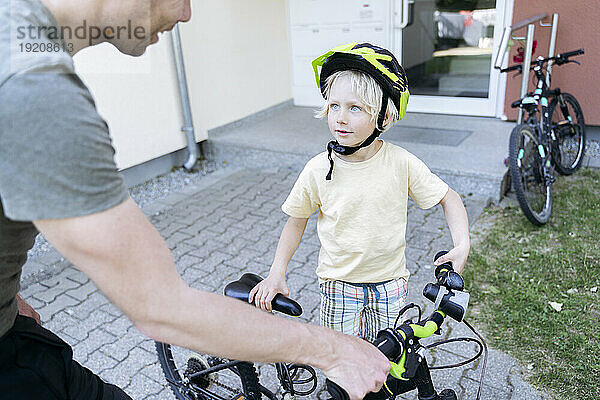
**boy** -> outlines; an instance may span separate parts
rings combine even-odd
[[[438,204],[442,205],[455,247],[450,252],[436,260],[436,265],[451,260],[458,273],[462,272],[470,247],[467,216],[460,197],[417,158],[402,148],[376,138],[404,116],[408,99],[407,78],[401,66],[389,51],[367,43],[359,44],[354,43],[334,48],[312,62],[325,102],[317,117],[327,117],[329,128],[335,140],[328,144],[327,151],[316,156],[307,163],[281,209],[290,216],[283,229],[269,276],[251,291],[249,301],[256,297],[256,306],[270,312],[272,299],[277,293],[290,294],[285,279],[287,265],[298,246],[309,216],[318,208],[319,214],[317,227],[321,246],[317,271],[321,293],[320,321],[322,325],[372,341],[379,330],[392,326],[406,300],[408,272],[404,252],[408,196],[421,208],[428,209]],[[317,66],[322,66],[319,76]]]

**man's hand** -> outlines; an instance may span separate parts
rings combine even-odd
[[[40,326],[41,324],[40,315],[27,303],[18,295],[16,296],[17,300],[18,312],[19,314],[24,316],[33,318]]]
[[[367,393],[379,391],[385,382],[391,365],[389,360],[375,347],[371,344],[363,340],[353,336],[345,335],[338,335],[339,339],[335,344],[335,352],[339,358],[330,368],[324,368],[323,371],[328,378],[333,381],[346,390],[351,400],[358,400],[363,398]]]
[[[280,293],[287,297],[289,296],[289,290],[284,277],[279,277],[275,274],[268,274],[270,275],[254,287],[249,294],[249,303],[252,303],[253,299],[256,298],[255,305],[263,310],[270,312],[272,311],[272,301],[275,296]]]

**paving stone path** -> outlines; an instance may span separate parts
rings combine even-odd
[[[287,218],[280,208],[299,171],[282,168],[266,170],[232,168],[219,179],[207,177],[207,183],[189,187],[143,209],[169,245],[179,271],[185,281],[193,287],[220,293],[226,283],[249,271],[266,276],[273,258],[280,233]],[[135,399],[174,399],[159,367],[152,341],[141,335],[126,317],[106,299],[89,279],[52,250],[43,256],[28,261],[27,269],[42,269],[48,272],[25,278],[20,295],[41,314],[43,324],[73,346],[75,359],[98,374],[104,379],[121,387]],[[412,202],[409,207],[406,257],[411,274],[409,300],[427,307],[426,312],[432,312],[432,306],[423,299],[421,292],[425,284],[433,279],[432,257],[437,250],[450,248],[452,243],[440,206],[430,210],[420,210]],[[288,283],[293,296],[304,308],[303,321],[318,324],[320,298],[315,273],[319,244],[316,229],[316,219],[313,215],[309,221],[304,237],[288,268]],[[504,354],[491,350],[482,399],[538,399],[540,395],[523,382],[516,362]],[[481,362],[460,368],[431,372],[438,391],[447,387],[457,390],[460,399],[474,399],[477,391]],[[459,344],[434,351],[429,355],[434,364],[445,364],[464,359],[464,354],[473,354],[474,345]],[[471,221],[476,220],[486,204],[486,200],[467,197],[465,202]],[[465,327],[451,321],[442,336],[469,334]],[[272,379],[261,366],[262,378],[271,383]],[[416,399],[415,394],[398,397],[404,399]],[[328,397],[321,391],[318,398]]]

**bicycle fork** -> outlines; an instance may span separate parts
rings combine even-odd
[[[548,101],[546,97],[541,97],[542,111],[539,127],[542,132],[538,131],[538,144],[537,149],[542,161],[541,169],[542,175],[541,179],[543,179],[546,187],[551,186],[556,180],[552,173],[551,162],[551,150],[550,145],[546,146],[547,139],[554,140],[554,132],[550,126],[548,110]],[[550,135],[547,134],[549,131]]]
[[[418,400],[456,400],[457,397],[454,391],[450,389],[444,389],[439,394],[435,391],[427,362],[424,357],[419,363],[415,372],[414,378],[407,380],[401,380],[389,375],[384,387],[378,393],[369,393],[363,400],[382,400],[390,398],[390,392],[393,393],[393,396],[411,391],[417,388]]]
[[[552,173],[551,162],[551,155],[546,151],[546,147],[540,143],[538,146],[538,152],[541,158],[542,162],[542,169],[543,175],[540,179],[544,179],[545,186],[549,186],[553,184],[556,179]]]

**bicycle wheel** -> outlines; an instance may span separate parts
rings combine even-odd
[[[260,398],[260,395],[249,395],[251,392],[255,394],[266,390],[259,385],[256,371],[252,363],[239,362],[230,367],[196,378],[192,378],[192,374],[230,362],[229,360],[196,353],[187,349],[155,341],[156,352],[163,372],[177,400],[216,400],[246,398]],[[269,397],[270,392],[264,393]]]
[[[509,168],[513,185],[520,207],[527,218],[535,225],[544,225],[549,219],[552,208],[552,194],[551,185],[547,183],[544,174],[543,162],[538,149],[537,136],[533,127],[526,124],[519,124],[511,131],[509,150]]]
[[[550,105],[549,110],[552,125],[556,139],[553,143],[553,150],[552,157],[556,170],[563,175],[570,175],[580,168],[584,155],[586,142],[585,125],[582,109],[574,96],[568,93],[562,93],[561,95],[553,99]]]

